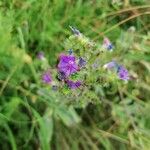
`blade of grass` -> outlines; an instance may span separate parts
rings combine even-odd
[[[11,144],[12,150],[17,150],[17,146],[15,140],[15,139],[12,132],[10,128],[6,123],[4,126],[8,134],[9,139]]]
[[[15,66],[7,77],[0,90],[0,96],[1,96],[9,81],[13,75],[16,71],[17,70],[17,66]]]

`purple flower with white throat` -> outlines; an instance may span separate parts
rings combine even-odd
[[[119,66],[118,69],[118,77],[122,80],[128,81],[130,79],[129,74],[127,69],[122,66]]]
[[[71,55],[69,55],[61,54],[59,59],[58,70],[59,72],[64,73],[66,77],[70,76],[72,74],[77,72],[79,68],[78,69],[78,65],[77,65],[75,56]]]
[[[109,39],[106,37],[105,37],[103,41],[103,43],[102,47],[110,51],[114,50],[113,49],[113,46]]]
[[[80,87],[81,85],[81,81],[77,81],[67,80],[66,82],[69,88],[71,89],[75,89]]]
[[[48,71],[44,73],[43,72],[42,79],[43,83],[50,84],[52,82],[52,78],[50,72]]]
[[[39,53],[38,51],[37,58],[40,60],[44,60],[45,59],[44,54],[44,52],[40,51]]]

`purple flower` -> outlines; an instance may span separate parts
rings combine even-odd
[[[80,87],[81,85],[81,81],[75,81],[67,80],[66,82],[70,89],[75,89]]]
[[[127,69],[122,66],[119,66],[118,69],[118,76],[121,80],[125,80],[126,81],[130,79],[129,74]]]
[[[38,52],[37,57],[37,58],[41,60],[45,59],[44,54],[44,52],[40,51],[42,52]]]
[[[60,59],[58,66],[58,68],[59,72],[64,73],[66,77],[67,77],[72,74],[78,71],[78,65],[76,64],[76,60],[75,56],[71,55],[68,55],[62,54],[59,59]]]
[[[114,50],[113,49],[113,46],[109,39],[106,37],[105,37],[103,41],[103,45],[102,46],[106,49],[110,51]]]
[[[87,63],[86,60],[81,57],[79,59],[78,65],[80,68],[85,67],[86,63]]]
[[[113,49],[113,45],[111,44],[107,46],[107,50],[111,50],[110,51]]]
[[[51,75],[49,71],[45,72],[42,76],[42,81],[47,84],[50,84],[52,80],[52,79]]]
[[[110,61],[112,62],[106,63],[103,67],[106,69],[110,69],[115,68],[119,65],[114,61]]]
[[[71,30],[75,35],[80,36],[81,34],[79,30],[74,27],[70,26],[69,26]]]

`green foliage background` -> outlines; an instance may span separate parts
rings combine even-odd
[[[46,150],[52,149],[61,150],[76,150],[80,149],[89,150],[106,150],[122,150],[131,149],[150,150],[150,117],[149,113],[150,107],[150,34],[150,2],[145,0],[91,0],[1,0],[0,3],[0,150],[16,149],[25,150],[39,149]],[[56,92],[56,93],[49,89],[43,91],[38,76],[38,70],[35,66],[36,63],[34,59],[38,51],[44,51],[49,62],[53,68],[56,64],[58,55],[65,50],[64,40],[70,36],[69,25],[75,26],[83,33],[95,41],[100,43],[104,35],[109,37],[116,46],[116,49],[112,56],[105,56],[106,61],[110,57],[116,58],[129,69],[134,79],[127,84],[110,81],[110,86],[102,87],[100,83],[96,83],[95,79],[102,72],[98,72],[89,78],[89,83],[93,83],[89,90],[85,91],[84,96],[78,97],[79,90],[71,93],[72,97],[68,97]],[[84,104],[84,109],[67,104],[73,99],[79,100]],[[134,25],[135,31],[132,31],[133,27]],[[91,101],[87,106],[87,101]]]

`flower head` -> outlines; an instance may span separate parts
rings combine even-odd
[[[130,79],[129,74],[127,69],[122,66],[119,66],[118,69],[118,76],[121,80],[125,80],[126,81]]]
[[[103,41],[103,45],[102,46],[106,49],[110,51],[114,50],[113,49],[113,46],[109,39],[106,37],[105,37]]]
[[[75,56],[71,55],[68,55],[62,54],[59,59],[59,61],[58,68],[59,72],[64,73],[66,77],[67,77],[72,74],[78,71],[78,65],[76,64],[76,60]]]
[[[45,59],[44,54],[44,52],[40,51],[39,53],[38,51],[37,58],[41,60]]]
[[[48,70],[47,72],[43,73],[42,77],[42,81],[47,84],[50,84],[52,82],[52,78],[50,72]]]
[[[80,87],[81,85],[81,81],[75,81],[67,80],[66,82],[70,89],[75,89]]]

